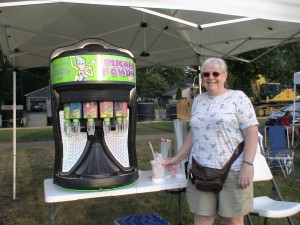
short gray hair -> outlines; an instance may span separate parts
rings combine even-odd
[[[202,65],[201,67],[201,71],[206,68],[209,67],[215,67],[219,66],[223,71],[223,72],[227,73],[227,65],[225,61],[223,59],[219,58],[210,58],[206,60],[205,60]]]

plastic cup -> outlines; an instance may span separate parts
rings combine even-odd
[[[152,181],[156,183],[164,182],[166,178],[166,170],[165,166],[163,166],[161,165],[161,161],[151,160],[152,170]]]
[[[176,166],[167,166],[166,169],[166,179],[171,179],[171,178],[176,176]]]

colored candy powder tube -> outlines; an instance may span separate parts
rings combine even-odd
[[[82,106],[80,102],[75,102],[77,103],[70,103],[70,118],[73,119],[78,119],[82,118]]]
[[[64,104],[64,118],[66,119],[70,119],[70,104]]]
[[[97,104],[96,102],[87,102],[83,103],[83,118],[87,119],[90,118],[97,118],[98,113],[98,109]]]
[[[70,109],[71,119],[73,119],[72,124],[72,129],[76,134],[80,133],[81,128],[80,127],[80,120],[78,119],[82,118],[82,104],[79,102],[75,102],[77,103],[70,103]]]
[[[64,104],[64,115],[65,121],[64,126],[64,130],[67,135],[69,135],[71,131],[71,127],[70,114],[70,104]]]
[[[122,117],[123,111],[123,106],[122,102],[114,102],[114,108],[115,116],[118,117]]]
[[[127,103],[126,102],[122,102],[123,107],[122,108],[122,117],[127,117]]]
[[[100,113],[100,117],[103,118],[112,118],[113,116],[113,102],[101,102],[99,103]]]

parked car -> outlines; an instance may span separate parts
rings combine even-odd
[[[286,111],[290,111],[292,114],[293,116],[294,109],[294,105],[293,103],[288,106],[282,109],[281,110],[270,115],[268,117],[265,123],[266,126],[270,126],[279,124],[279,118],[283,117]],[[299,123],[300,121],[300,102],[296,102],[295,105],[295,119],[294,123]]]
[[[42,105],[38,103],[39,104],[35,104],[31,105],[31,111],[35,112],[39,112],[43,110],[43,109]]]

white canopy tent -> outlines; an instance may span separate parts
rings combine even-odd
[[[300,40],[300,0],[254,0],[250,1],[232,0],[228,1],[212,0],[206,1],[202,0],[162,0],[158,1],[148,0],[56,0],[43,1],[11,0],[2,0],[0,4],[0,46],[5,57],[15,69],[20,69],[49,66],[49,58],[52,51],[59,47],[65,46],[86,38],[98,38],[120,47],[128,49],[134,54],[137,66],[160,65],[176,66],[185,65],[199,65],[204,58],[213,56],[249,62],[254,61],[274,48],[283,44]],[[236,56],[241,53],[267,47],[273,47],[254,59],[244,59]],[[16,150],[16,127],[14,122],[14,134],[13,151],[15,168]],[[16,103],[14,98],[13,106],[14,118],[16,114]],[[15,195],[15,169],[14,169],[14,199]]]
[[[114,45],[128,49],[136,56],[137,66],[156,65],[198,65],[200,58],[214,56],[250,62],[257,59],[246,59],[236,58],[237,54],[260,48],[280,45],[286,42],[300,41],[300,0],[262,0],[244,1],[236,0],[226,1],[212,0],[208,1],[190,0],[185,1],[177,0],[167,0],[159,1],[141,0],[137,1],[129,0],[97,0],[31,1],[11,1],[0,2],[0,44],[3,52],[14,67],[19,69],[45,66],[49,66],[49,55],[55,49],[78,41],[87,38],[99,38],[109,42]]]

